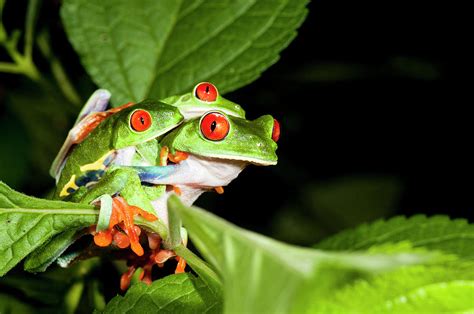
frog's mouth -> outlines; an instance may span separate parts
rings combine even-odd
[[[211,155],[204,156],[194,155],[200,158],[217,160],[226,162],[225,161],[225,160],[232,161],[240,161],[250,163],[259,166],[268,166],[275,165],[277,164],[277,160],[270,160],[262,159],[257,157],[243,156],[233,155],[229,155],[209,154]]]

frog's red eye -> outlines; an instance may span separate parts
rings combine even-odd
[[[145,110],[138,109],[132,113],[130,120],[130,125],[134,131],[141,132],[146,131],[151,126],[152,120],[151,116],[149,112]]]
[[[229,131],[230,127],[229,122],[226,117],[222,114],[217,112],[212,112],[207,114],[202,118],[200,126],[201,132],[205,138],[214,141],[218,141],[224,139],[227,135]]]
[[[198,84],[195,88],[195,96],[199,99],[206,102],[212,102],[216,100],[218,95],[218,93],[217,88],[212,84],[207,82],[203,82]]]
[[[272,134],[272,138],[276,143],[279,139],[280,135],[280,126],[279,122],[275,119],[274,118],[274,122]]]

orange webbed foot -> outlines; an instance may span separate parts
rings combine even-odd
[[[157,266],[161,268],[164,266],[164,263],[173,258],[178,261],[175,271],[176,274],[185,272],[186,262],[182,257],[177,256],[174,251],[161,248],[162,240],[158,234],[146,232],[148,240],[148,246],[149,248],[142,257],[135,256],[128,259],[129,268],[126,272],[122,274],[120,282],[120,287],[124,292],[130,286],[131,280],[137,270],[141,269],[141,273],[137,279],[146,284],[151,284],[153,280],[153,267]]]
[[[126,201],[121,197],[117,196],[113,200],[112,212],[109,224],[109,230],[98,232],[94,235],[94,242],[99,246],[104,247],[109,245],[113,242],[120,248],[125,248],[130,246],[133,252],[139,256],[143,255],[144,251],[139,241],[139,237],[141,230],[139,227],[135,226],[133,222],[135,215],[139,215],[149,221],[154,221],[158,219],[155,215],[145,211],[138,207],[132,205],[128,205]],[[119,231],[114,227],[118,224],[125,233]]]

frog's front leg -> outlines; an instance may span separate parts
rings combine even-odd
[[[133,169],[125,168],[116,168],[106,173],[102,179],[93,187],[80,196],[79,202],[84,203],[89,203],[93,202],[103,195],[106,194],[114,196],[113,201],[112,213],[109,222],[109,228],[105,231],[97,232],[94,237],[94,242],[100,246],[108,246],[113,241],[121,248],[130,246],[137,255],[142,256],[144,251],[139,242],[139,235],[140,229],[135,227],[134,222],[134,216],[139,215],[150,221],[156,220],[155,212],[151,203],[141,185],[141,181],[137,174]],[[127,236],[116,230],[115,225],[120,225],[125,232]]]

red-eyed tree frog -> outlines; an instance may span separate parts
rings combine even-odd
[[[117,220],[127,222],[132,238],[132,248],[140,255],[142,250],[137,243],[137,237],[133,235],[133,216],[138,213],[146,216],[146,212],[155,213],[148,200],[155,198],[164,191],[164,186],[154,189],[142,186],[135,172],[129,169],[114,169],[113,174],[108,175],[102,184],[107,189],[91,189],[111,167],[138,165],[159,165],[159,148],[158,137],[175,127],[184,120],[197,116],[210,109],[218,109],[236,116],[245,117],[245,112],[240,106],[220,96],[216,87],[210,83],[204,82],[196,85],[192,92],[183,95],[166,98],[163,102],[147,100],[135,105],[131,103],[105,111],[111,96],[107,90],[98,90],[90,98],[82,110],[52,166],[50,172],[57,180],[56,191],[53,198],[84,202],[94,201],[99,191],[112,195],[119,193],[125,198],[124,202],[131,205]],[[118,204],[116,208],[124,208]]]
[[[166,200],[170,192],[164,193],[164,184],[174,185],[187,204],[191,204],[205,191],[214,188],[219,191],[237,176],[247,164],[268,165],[276,164],[276,142],[279,136],[279,124],[270,116],[265,116],[253,121],[245,121],[245,113],[240,106],[221,97],[212,84],[204,82],[197,85],[191,93],[167,98],[161,102],[145,101],[135,105],[129,104],[107,111],[103,110],[111,95],[100,89],[91,99],[79,116],[71,138],[80,138],[79,143],[71,150],[72,142],[69,137],[52,168],[52,172],[57,178],[56,198],[68,198],[74,201],[90,203],[103,195],[121,195],[114,198],[115,208],[122,209],[114,212],[110,218],[110,227],[123,220],[132,250],[138,255],[144,254],[133,225],[134,215],[139,214],[150,220],[157,219],[154,215],[158,216],[161,224],[167,224]],[[115,234],[108,232],[107,237],[114,236],[114,242],[119,242],[120,233]],[[168,156],[176,164],[162,167]],[[174,130],[160,142],[160,136],[173,129]],[[161,185],[154,189],[142,184]],[[111,239],[98,239],[109,244]],[[100,113],[97,120],[94,112]],[[80,133],[86,128],[85,136]],[[187,120],[181,127],[177,125]],[[156,189],[159,193],[149,192]]]
[[[160,142],[163,151],[169,152],[170,160],[175,163],[164,166],[146,165],[146,161],[140,166],[122,167],[107,173],[97,185],[88,192],[87,201],[114,191],[115,181],[118,177],[115,172],[122,172],[128,175],[138,175],[140,182],[159,185],[170,185],[174,187],[155,198],[149,198],[161,222],[167,224],[168,215],[167,208],[167,199],[173,191],[177,192],[185,203],[190,205],[205,191],[215,189],[219,192],[223,192],[222,187],[228,185],[249,164],[262,165],[275,165],[277,161],[276,149],[280,131],[279,123],[273,117],[266,115],[252,121],[230,115],[217,111],[206,112],[202,117],[189,120],[176,128],[164,137]],[[175,255],[172,251],[159,249],[154,252],[146,265],[142,265],[145,271],[146,282],[151,280],[151,267],[156,263],[160,264]],[[133,264],[122,277],[123,288],[127,286],[137,266]],[[178,265],[177,272],[180,264],[185,265],[184,260],[180,259]],[[184,271],[184,265],[179,269]]]

